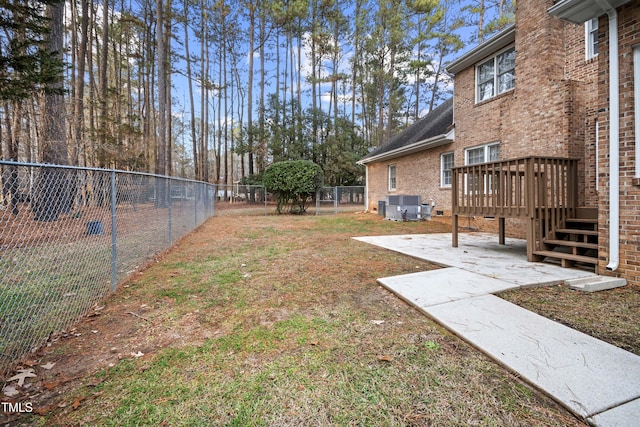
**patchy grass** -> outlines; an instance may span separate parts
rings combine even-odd
[[[125,285],[107,300],[104,311],[79,325],[75,335],[57,341],[37,355],[37,363],[56,362],[50,371],[37,370],[38,376],[25,391],[38,414],[12,420],[27,425],[57,425],[322,426],[345,425],[380,426],[472,425],[549,426],[584,425],[569,413],[379,286],[376,278],[436,268],[431,264],[352,240],[353,235],[423,233],[447,231],[447,226],[435,222],[399,223],[384,221],[377,216],[348,214],[329,217],[217,217],[208,222],[157,263]]]
[[[574,290],[566,286],[545,287],[522,289],[501,293],[500,297],[539,314],[636,354],[640,356],[640,288],[629,286],[593,293]]]

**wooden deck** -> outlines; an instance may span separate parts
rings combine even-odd
[[[551,157],[531,156],[527,157],[456,167],[452,168],[452,205],[453,229],[452,246],[458,247],[458,216],[491,216],[499,219],[499,242],[504,245],[505,227],[505,218],[523,218],[526,224],[527,255],[528,261],[538,261],[550,255],[552,243],[545,243],[558,240],[556,230],[561,230],[568,221],[576,218],[578,194],[577,159]],[[577,261],[593,262],[578,257],[574,250],[570,255]],[[578,244],[569,243],[567,246],[580,248]]]

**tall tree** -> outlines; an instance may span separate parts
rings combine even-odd
[[[244,3],[248,24],[248,60],[247,83],[247,142],[248,164],[248,171],[249,175],[254,175],[254,140],[255,134],[253,120],[253,96],[254,74],[255,35],[257,18],[256,14],[258,3],[256,0],[246,0]]]
[[[87,49],[89,33],[88,34],[89,20],[89,4],[88,0],[80,0],[81,7],[80,26],[80,40],[76,57],[77,61],[76,76],[74,84],[73,123],[74,130],[73,134],[74,140],[73,155],[74,163],[80,164],[81,153],[85,150],[82,149],[84,133],[83,129],[84,125],[84,97]]]
[[[164,38],[165,24],[164,7],[163,0],[156,0],[156,23],[157,55],[158,61],[157,74],[158,78],[157,82],[158,86],[158,115],[159,119],[158,134],[158,146],[156,164],[156,173],[163,175],[166,170],[166,149],[167,129],[166,122],[167,100],[166,83],[167,83],[165,37]]]
[[[183,16],[182,16],[184,31],[184,41],[185,57],[187,78],[190,113],[190,134],[192,145],[192,149],[195,179],[199,180],[203,179],[201,172],[198,151],[198,146],[196,134],[196,122],[193,83],[193,77],[191,65],[193,59],[190,52],[190,47],[189,43],[190,35],[189,17],[190,17],[188,0],[183,0]]]
[[[68,154],[66,136],[64,93],[62,72],[58,78],[47,83],[45,93],[43,115],[43,127],[45,138],[41,146],[42,154],[41,158],[43,162],[55,164],[68,164]],[[51,55],[56,58],[58,63],[63,63],[63,47],[64,34],[63,30],[64,20],[64,1],[47,4],[46,15],[49,21],[50,29],[48,37],[48,48]]]
[[[43,129],[45,137],[41,146],[43,162],[54,164],[67,164],[68,156],[66,136],[65,107],[64,103],[62,73],[57,78],[47,83],[47,88],[45,92],[43,114]],[[31,207],[37,221],[56,221],[61,213],[69,207],[69,190],[66,172],[58,169],[43,169],[36,179],[34,186],[33,199]],[[62,64],[63,52],[63,46],[64,2],[49,3],[46,8],[46,16],[49,21],[50,29],[48,36],[48,49],[50,54]]]

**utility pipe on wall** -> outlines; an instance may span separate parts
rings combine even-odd
[[[606,268],[611,271],[615,271],[619,265],[619,214],[620,202],[619,198],[620,188],[619,169],[620,165],[619,154],[619,59],[618,36],[618,18],[616,10],[603,0],[597,0],[601,7],[606,5],[606,10],[609,20],[609,115],[609,203],[609,263]]]

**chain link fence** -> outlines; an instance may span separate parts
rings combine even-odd
[[[277,201],[275,196],[267,192],[264,186],[235,184],[233,185],[218,185],[216,195],[216,215],[230,216],[235,215],[266,215],[275,214],[277,209]],[[365,186],[341,186],[339,187],[323,187],[316,195],[305,212],[309,214],[322,215],[362,211],[366,210],[365,199]]]
[[[366,191],[364,186],[341,186],[339,187],[323,187],[316,197],[315,214],[317,215],[336,214],[340,213],[362,211],[366,210],[366,206],[365,197]]]
[[[217,193],[214,185],[193,181],[154,175],[108,170],[33,164],[0,161],[0,375],[6,375],[16,360],[45,343],[49,336],[66,330],[71,324],[98,304],[120,282],[213,215]]]
[[[236,184],[232,185],[217,185],[216,198],[216,215],[221,216],[250,215],[266,215],[275,211],[275,199],[272,195],[268,194],[264,186],[258,185],[251,185]]]

